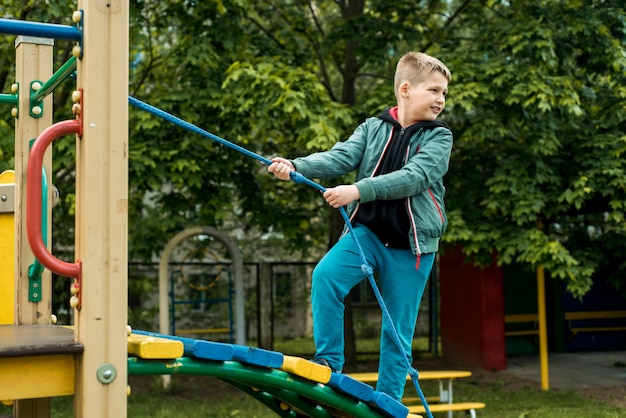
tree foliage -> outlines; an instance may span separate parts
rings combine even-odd
[[[615,287],[623,289],[624,203],[626,199],[623,155],[626,144],[625,108],[626,40],[626,14],[618,3],[603,1],[566,1],[493,2],[480,6],[480,13],[466,13],[463,27],[472,29],[472,36],[446,42],[456,80],[450,99],[449,119],[458,134],[448,179],[451,225],[445,237],[448,242],[460,243],[468,254],[487,260],[495,248],[500,264],[519,262],[535,267],[542,265],[553,276],[564,280],[571,294],[582,297],[589,289],[595,272],[610,276]]]

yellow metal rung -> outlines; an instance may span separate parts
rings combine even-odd
[[[539,335],[539,330],[534,329],[536,330],[525,330],[507,331],[505,332],[505,336],[524,336]]]
[[[626,318],[626,311],[622,310],[613,310],[611,311],[583,311],[565,312],[564,317],[567,320],[580,320],[601,319],[605,319]]]
[[[505,315],[505,323],[515,323],[534,322],[538,322],[538,314],[536,313],[527,313],[525,314],[511,314]]]
[[[143,335],[131,334],[128,338],[128,354],[145,359],[173,359],[181,357],[184,352],[184,344],[180,341]]]
[[[281,369],[290,373],[306,378],[306,379],[325,384],[329,382],[331,377],[332,372],[331,369],[325,366],[311,362],[302,358],[285,355]]]
[[[616,326],[612,327],[599,327],[575,328],[571,328],[570,330],[573,335],[577,335],[578,333],[585,332],[604,332],[621,331],[625,331],[626,327],[619,326]]]

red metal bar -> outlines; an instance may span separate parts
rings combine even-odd
[[[70,263],[59,260],[49,252],[42,240],[42,191],[41,176],[44,154],[47,148],[55,139],[68,134],[82,135],[82,123],[75,119],[56,123],[44,130],[33,144],[29,157],[27,170],[26,225],[28,241],[35,256],[41,264],[53,272],[62,276],[80,279],[81,273],[81,262]]]

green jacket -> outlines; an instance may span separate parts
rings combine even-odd
[[[359,204],[377,200],[406,199],[411,228],[407,233],[414,254],[430,253],[438,250],[439,240],[447,224],[444,200],[445,188],[443,184],[443,177],[448,170],[450,156],[453,140],[452,133],[443,122],[425,122],[409,140],[405,163],[402,168],[387,174],[372,176],[392,136],[393,124],[380,118],[371,117],[365,120],[346,141],[337,143],[329,150],[294,159],[293,163],[297,171],[306,177],[322,179],[334,178],[357,170],[355,183],[360,193],[360,200],[349,205],[347,209],[351,218],[357,212]]]

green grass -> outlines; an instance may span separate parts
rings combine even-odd
[[[171,388],[167,390],[161,388],[159,378],[154,376],[131,376],[130,381],[133,392],[128,400],[128,418],[167,418],[226,417],[265,418],[276,417],[274,413],[252,398],[214,378],[197,376],[173,376]],[[480,381],[471,378],[455,381],[455,401],[480,401],[488,405],[485,409],[477,411],[477,415],[482,418],[615,418],[626,416],[626,409],[581,396],[572,390],[558,390],[542,391],[538,388],[524,387],[517,387],[507,380],[498,380]],[[52,418],[65,418],[73,416],[72,396],[52,399]],[[423,382],[422,389],[426,395],[436,393],[437,389],[435,382]],[[11,413],[9,408],[0,409],[0,413]],[[434,418],[445,417],[447,414],[434,414]],[[455,417],[467,416],[456,412]]]

